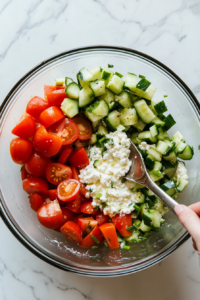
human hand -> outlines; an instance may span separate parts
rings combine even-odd
[[[200,262],[200,217],[199,219],[200,213],[200,203],[196,203],[194,204],[193,204],[188,207],[184,205],[179,205],[175,206],[175,212],[179,219],[179,220],[184,227],[185,227],[192,237],[193,242],[193,246],[196,251],[198,251],[199,259],[199,264]]]

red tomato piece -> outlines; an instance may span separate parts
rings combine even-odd
[[[46,170],[47,166],[47,165],[51,163],[51,160],[48,158],[42,157],[37,153],[34,151],[33,151],[30,156],[26,164],[25,163],[25,167],[28,173],[32,175],[37,177],[45,175]]]
[[[33,209],[36,213],[43,204],[44,206],[45,201],[44,198],[43,198],[38,194],[32,194],[31,196],[30,194],[29,202],[32,209],[32,211]]]
[[[35,122],[32,117],[25,113],[24,113],[18,123],[13,129],[11,133],[18,136],[22,138],[27,138],[27,139],[33,136],[36,130],[36,126]]]
[[[37,193],[38,194],[47,195],[48,193],[48,185],[46,181],[44,179],[40,178],[36,178],[30,177],[32,178],[28,178],[24,180],[23,179],[22,185],[23,183],[23,189],[26,193],[31,194]]]
[[[32,150],[32,144],[29,140],[21,138],[16,138],[12,140],[10,144],[10,151],[11,157],[14,162],[18,164],[23,164],[27,162],[31,154]]]
[[[79,176],[79,171],[73,166],[71,166],[72,174],[72,178],[76,180],[79,180],[78,174]]]
[[[67,96],[64,89],[58,89],[60,90],[56,90],[51,92],[47,94],[46,95],[46,99],[48,102],[50,107],[51,106],[56,106],[60,108],[61,106],[61,104]]]
[[[94,228],[97,224],[97,221],[95,220],[91,217],[87,217],[85,218],[79,218],[78,220],[78,224],[81,229],[83,236],[85,236],[89,234]]]
[[[80,210],[82,213],[96,215],[98,214],[98,212],[92,205],[92,201],[89,201],[85,202],[81,205]]]
[[[96,216],[96,221],[97,221],[99,226],[105,223],[108,223],[109,221],[109,216],[108,215],[104,215],[104,213],[100,212],[102,213],[98,213]]]
[[[64,115],[61,109],[55,106],[51,106],[42,112],[39,118],[40,123],[45,127],[47,128],[48,127],[55,123],[64,118]]]
[[[83,196],[87,196],[86,195],[88,192],[88,191],[84,184],[82,183],[81,182],[80,188],[80,192]],[[89,197],[87,197],[87,198],[88,198]]]
[[[27,172],[27,171],[25,167],[25,165],[23,165],[23,167],[21,169],[21,177],[22,181],[27,178],[33,177]]]
[[[68,180],[63,181],[59,184],[57,189],[58,193],[58,198],[63,201],[69,201],[75,199],[79,192],[80,188],[80,182],[76,180],[72,179],[68,179]]]
[[[44,205],[38,210],[37,214],[39,222],[45,227],[51,229],[55,229],[61,226],[61,225],[63,221],[62,211],[59,204],[57,200],[53,201]]]
[[[57,189],[51,189],[53,190],[48,190],[48,196],[51,201],[56,200],[58,200],[58,201],[61,207],[62,206],[66,206],[66,202],[62,201],[58,199],[58,196]]]
[[[98,226],[98,224],[82,241],[80,244],[81,247],[88,248],[102,244],[104,240],[104,238]],[[95,237],[98,241],[98,243],[95,242]]]
[[[55,230],[60,232],[61,227],[68,221],[72,219],[74,215],[74,213],[66,208],[67,207],[61,207],[62,215],[62,222],[61,226],[55,229]]]
[[[119,244],[115,227],[113,224],[114,223],[105,223],[99,227],[101,232],[103,233],[104,238],[105,238],[108,245],[110,249],[115,249],[119,248]]]
[[[69,157],[69,156],[73,150],[72,146],[66,146],[60,156],[58,160],[58,163],[65,164],[67,161]]]
[[[41,113],[49,107],[49,105],[44,99],[37,96],[35,96],[29,101],[26,108],[26,112],[32,117],[37,120],[38,120]]]
[[[76,213],[80,213],[80,209],[82,200],[80,193],[79,193],[74,200],[67,202],[67,204],[66,205],[68,209]]]
[[[112,219],[112,220],[116,228],[122,236],[130,236],[132,233],[132,231],[127,231],[127,229],[125,228],[132,226],[132,221],[131,214],[119,214],[115,215]]]
[[[56,155],[60,149],[62,145],[62,141],[59,137],[47,132],[44,126],[40,126],[36,131],[36,132],[33,138],[33,147],[34,147],[36,151],[41,152],[42,155],[48,157],[50,157]]]
[[[48,129],[49,132],[54,134],[58,136],[62,139],[63,145],[68,145],[72,143],[77,139],[79,132],[78,128],[75,122],[74,123],[71,119],[65,118],[64,119],[54,124],[50,127]]]
[[[82,233],[80,228],[77,224],[72,221],[68,221],[60,228],[61,232],[64,236],[65,237],[76,244],[77,244],[81,243],[82,239]]]
[[[46,95],[56,90],[60,90],[61,89],[62,90],[66,88],[63,86],[56,86],[44,85],[44,95],[46,99]]]
[[[77,139],[82,141],[90,139],[92,135],[92,127],[90,122],[86,119],[82,117],[77,116],[72,119],[77,125],[79,130],[79,134]]]
[[[57,163],[52,163],[48,165],[46,169],[46,177],[49,182],[55,185],[57,185],[61,183],[63,181],[72,178],[72,173],[71,168],[63,164]]]
[[[72,219],[73,222],[77,224],[78,224],[78,219],[83,217],[83,215],[81,212],[80,214],[76,214]]]
[[[75,151],[75,152],[71,154],[69,160],[70,164],[79,169],[83,169],[84,168],[88,165],[89,165],[89,160],[86,152],[84,148],[79,148],[79,149]]]

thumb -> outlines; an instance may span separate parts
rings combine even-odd
[[[200,251],[200,220],[196,213],[191,209],[188,207],[184,205],[179,205],[175,206],[175,212],[179,219],[179,220],[181,223],[187,230],[193,238],[196,244],[198,250]]]

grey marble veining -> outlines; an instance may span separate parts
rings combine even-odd
[[[43,60],[62,51],[78,47],[97,44],[118,45],[132,48],[151,55],[165,64],[179,75],[200,99],[200,65],[199,60],[200,38],[199,32],[200,24],[200,0],[151,0],[67,0],[0,0],[0,62],[1,102],[17,80],[30,69]],[[138,273],[119,278],[90,278],[68,273],[55,268],[38,259],[19,243],[0,220],[0,235],[1,239],[0,254],[0,300],[40,300],[69,299],[80,300],[84,299],[93,300],[103,300],[156,299],[167,300],[171,299],[182,300],[198,300],[200,292],[200,275],[198,266],[197,253],[193,250],[191,239],[169,257],[157,265]]]

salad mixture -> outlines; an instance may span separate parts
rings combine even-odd
[[[183,161],[193,159],[193,148],[188,145],[178,130],[171,138],[167,132],[176,122],[171,114],[163,115],[168,111],[164,100],[152,100],[157,89],[142,75],[138,76],[128,72],[124,79],[122,74],[113,71],[113,66],[109,64],[107,68],[98,67],[90,71],[84,67],[77,74],[77,83],[69,77],[57,79],[55,86],[44,85],[44,99],[37,96],[33,97],[28,103],[26,109],[19,122],[13,129],[12,133],[17,136],[11,141],[10,148],[11,157],[14,162],[21,165],[21,174],[23,190],[28,194],[31,208],[36,211],[39,222],[47,228],[60,232],[68,239],[82,247],[96,249],[103,244],[111,249],[121,248],[126,250],[130,248],[129,244],[136,243],[143,241],[160,228],[165,221],[164,214],[169,210],[152,192],[143,186],[129,181],[124,178],[133,162],[129,160],[130,150],[130,140],[135,144],[143,157],[148,171],[152,179],[170,196],[177,199],[188,183],[187,170]]]

